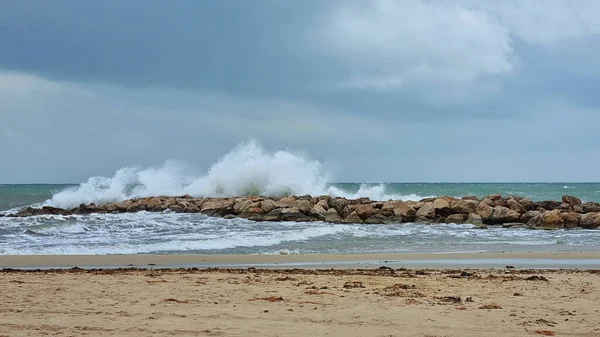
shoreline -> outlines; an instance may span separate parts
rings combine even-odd
[[[417,253],[367,254],[327,254],[283,255],[194,255],[190,254],[186,255],[0,255],[0,268],[27,269],[37,269],[100,268],[110,269],[119,268],[149,268],[153,269],[170,268],[246,268],[255,267],[271,269],[293,268],[314,269],[328,269],[377,268],[383,265],[396,268],[504,268],[507,264],[516,268],[569,269],[600,269],[600,251],[550,251],[546,252],[490,252],[468,253]]]

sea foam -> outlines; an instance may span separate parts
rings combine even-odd
[[[287,151],[267,152],[255,141],[248,141],[237,146],[211,166],[207,173],[201,176],[190,175],[183,164],[168,160],[163,166],[146,168],[134,167],[125,167],[116,171],[112,177],[92,177],[78,186],[61,191],[44,203],[56,207],[68,208],[77,206],[82,203],[93,203],[100,204],[120,201],[132,198],[162,195],[174,196],[187,194],[197,197],[226,197],[255,195],[272,196],[295,195],[327,195],[351,198],[368,197],[374,200],[386,200],[391,199],[412,200],[421,199],[418,195],[408,195],[386,194],[385,185],[362,185],[356,193],[347,192],[328,183],[331,177],[323,168],[320,162],[299,154]]]

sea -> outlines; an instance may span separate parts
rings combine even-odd
[[[0,255],[53,255],[176,254],[339,254],[362,253],[433,253],[535,251],[596,251],[600,236],[600,230],[571,229],[550,231],[493,227],[486,230],[477,229],[469,224],[420,224],[416,223],[383,225],[276,222],[255,222],[243,219],[224,219],[195,214],[142,212],[123,214],[96,214],[84,216],[40,216],[24,218],[0,217]],[[68,208],[91,202],[99,204],[137,197],[158,195],[227,196],[261,195],[268,196],[293,195],[328,195],[352,198],[368,197],[374,200],[419,200],[426,197],[443,196],[461,197],[469,195],[481,197],[495,193],[525,197],[535,200],[560,200],[563,195],[574,195],[585,201],[600,201],[600,183],[334,183],[318,161],[286,151],[269,153],[253,141],[238,146],[224,156],[203,174],[191,175],[189,167],[170,161],[159,167],[123,167],[110,176],[89,178],[86,182],[69,184],[0,184],[0,214],[10,214],[24,207],[48,205]]]

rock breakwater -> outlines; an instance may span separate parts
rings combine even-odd
[[[519,226],[544,229],[582,228],[587,229],[600,229],[600,202],[583,202],[577,197],[565,195],[561,201],[536,201],[516,196],[503,196],[495,194],[482,198],[468,196],[460,198],[448,197],[429,198],[418,201],[402,201],[398,200],[374,201],[368,198],[350,199],[327,196],[289,196],[274,198],[258,196],[231,198],[195,198],[188,195],[176,197],[162,196],[134,199],[100,205],[84,204],[72,209],[65,209],[47,206],[40,208],[25,208],[7,217],[24,217],[42,215],[84,215],[96,213],[120,213],[145,211],[154,212],[170,211],[184,213],[200,213],[211,216],[229,218],[238,217],[256,221],[294,221],[298,222],[321,221],[332,223],[377,224],[387,224],[417,222],[422,223],[470,223],[482,228],[494,225],[509,227]]]

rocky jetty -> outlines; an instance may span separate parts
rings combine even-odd
[[[258,221],[294,221],[298,222],[321,221],[333,223],[385,224],[416,222],[423,223],[470,223],[482,228],[494,225],[509,227],[519,226],[544,229],[582,228],[589,229],[600,229],[600,203],[594,202],[583,203],[578,197],[564,195],[561,201],[536,201],[516,196],[504,197],[496,193],[481,199],[471,196],[459,198],[447,197],[428,198],[417,201],[373,201],[368,198],[350,199],[326,196],[313,197],[309,195],[274,198],[257,196],[233,198],[195,198],[189,195],[177,197],[163,196],[134,199],[100,205],[84,204],[72,209],[65,209],[46,206],[39,208],[25,208],[9,217],[23,217],[41,215],[64,215],[102,213],[119,213],[144,211],[157,212],[169,211],[184,213],[200,213],[212,216],[231,218],[238,217]]]

